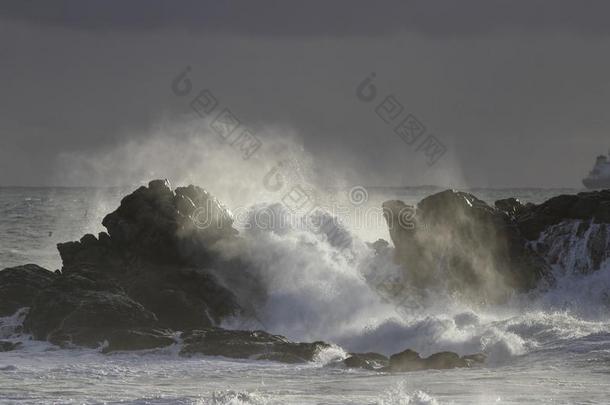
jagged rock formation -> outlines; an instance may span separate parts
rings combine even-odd
[[[97,347],[105,345],[113,350],[128,349],[142,349],[170,345],[173,340],[155,332],[154,327],[158,326],[157,317],[131,298],[112,280],[101,275],[82,273],[59,276],[36,297],[24,324],[25,330],[31,332],[35,339],[46,340],[61,346],[76,346]],[[142,339],[133,339],[139,335]]]
[[[529,240],[536,240],[542,232],[551,226],[567,220],[581,220],[597,224],[603,223],[607,224],[610,223],[610,190],[601,190],[603,191],[584,192],[573,195],[562,195],[554,197],[539,205],[534,205],[524,206],[520,215],[516,217],[518,227],[522,235]]]
[[[610,223],[599,223],[583,220],[565,220],[544,230],[536,241],[531,242],[532,248],[546,259],[549,264],[563,271],[586,274],[600,269],[610,258]]]
[[[218,246],[238,247],[244,240],[233,227],[230,213],[205,190],[194,186],[171,188],[166,181],[155,180],[124,198],[118,208],[103,219],[106,232],[57,245],[63,264],[61,272],[54,273],[35,265],[25,265],[0,271],[0,317],[18,314],[24,330],[36,339],[47,340],[63,347],[78,346],[101,348],[105,352],[159,348],[182,342],[181,354],[187,356],[198,354],[277,361],[292,363],[312,361],[320,351],[331,347],[325,342],[294,343],[281,336],[261,331],[230,331],[216,327],[222,320],[235,315],[252,313],[247,302],[258,299],[264,300],[266,292],[250,263],[236,255],[229,259],[220,255]],[[478,301],[497,299],[514,291],[531,289],[542,279],[551,280],[551,265],[585,272],[594,271],[609,262],[610,191],[555,197],[540,205],[522,204],[516,199],[499,200],[492,207],[468,193],[448,190],[425,198],[415,208],[398,201],[387,201],[383,206],[395,249],[382,239],[368,246],[385,260],[393,253],[405,272],[403,282],[411,288],[423,290],[442,283],[452,292],[459,292]],[[374,353],[353,353],[340,362],[345,366],[372,370],[399,371],[466,367],[486,361],[483,354],[462,357],[450,352],[441,352],[425,358],[409,350],[389,357]],[[334,227],[328,216],[317,215],[313,232],[324,233],[329,243],[339,250],[353,244],[344,228]],[[0,350],[14,350],[19,346],[10,341],[1,341]],[[405,294],[405,289],[397,288],[397,294]]]
[[[413,227],[405,227],[400,215],[409,207],[400,201],[391,201],[384,203],[384,210],[390,229],[390,234],[396,248],[396,260],[405,266],[407,282],[415,287],[424,288],[443,282],[450,291],[460,292],[477,300],[494,300],[507,295],[515,289],[528,289],[534,287],[539,279],[549,273],[548,265],[526,247],[526,241],[507,213],[492,207],[468,193],[449,190],[424,198],[417,206],[413,220]]]
[[[247,270],[249,265],[237,259],[222,259],[213,246],[219,242],[237,242],[237,232],[232,226],[232,218],[226,209],[205,190],[194,186],[171,189],[167,181],[155,180],[124,198],[117,209],[102,220],[109,233],[102,232],[97,236],[87,234],[78,241],[58,244],[58,248],[63,264],[59,275],[34,265],[21,266],[0,272],[0,316],[8,316],[25,307],[23,328],[36,339],[46,340],[63,347],[79,346],[101,348],[105,352],[160,348],[176,343],[177,331],[184,331],[178,340],[184,341],[183,355],[204,354],[240,358],[254,358],[288,362],[312,361],[318,351],[330,345],[322,342],[294,343],[281,336],[271,335],[265,332],[231,331],[213,327],[226,317],[237,315],[245,309],[234,292],[247,292],[249,298],[264,294],[262,287]],[[8,341],[2,344],[3,350],[11,350],[18,346]]]
[[[537,252],[551,265],[563,271],[582,273],[589,273],[600,269],[610,259],[610,189],[601,191],[585,192],[574,195],[563,195],[552,198],[537,206],[530,206],[522,215],[517,217],[517,222],[520,230],[527,239],[532,241],[531,246]]]
[[[107,215],[102,222],[109,232],[101,232],[98,237],[88,234],[79,241],[58,244],[58,248],[63,264],[60,275],[33,265],[22,266],[0,272],[0,316],[6,316],[25,306],[30,308],[24,322],[24,329],[36,339],[48,340],[62,346],[104,347],[104,351],[145,349],[166,346],[174,343],[171,331],[206,328],[218,323],[225,317],[239,314],[242,310],[237,298],[220,278],[224,270],[233,276],[226,279],[248,283],[252,291],[257,289],[256,281],[243,271],[241,281],[234,273],[243,269],[242,263],[222,260],[212,247],[217,241],[234,239],[237,234],[228,211],[205,190],[194,186],[171,189],[167,181],[155,180],[124,198],[117,210]]]
[[[86,235],[78,242],[70,242],[57,245],[63,262],[62,274],[66,276],[87,272],[89,276],[98,274],[111,279],[124,290],[125,294],[155,314],[158,319],[157,326],[179,330],[200,327],[207,327],[219,322],[224,317],[238,313],[240,308],[233,293],[217,279],[212,269],[220,265],[216,256],[209,248],[220,239],[234,237],[238,232],[232,228],[232,220],[227,210],[204,190],[195,186],[179,187],[173,192],[166,181],[154,180],[146,187],[142,187],[123,199],[118,209],[104,218],[103,223],[109,234],[101,233],[97,239],[92,235]]]
[[[407,284],[420,288],[426,288],[442,282],[452,291],[460,292],[477,300],[501,299],[515,290],[521,291],[533,288],[542,280],[552,281],[551,265],[561,262],[568,267],[567,254],[579,248],[583,251],[579,258],[581,271],[592,271],[599,268],[609,255],[608,223],[610,223],[610,190],[557,196],[539,205],[531,204],[525,205],[513,198],[496,201],[494,208],[469,193],[447,190],[423,199],[416,207],[407,206],[401,201],[387,201],[382,205],[395,247],[395,259],[404,266]],[[571,234],[569,243],[564,239],[567,234]],[[405,219],[405,213],[416,213]],[[532,243],[540,237],[540,242]]]

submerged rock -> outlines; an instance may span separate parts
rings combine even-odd
[[[13,315],[19,309],[25,307],[30,307],[35,299],[41,291],[51,284],[56,276],[56,274],[52,272],[34,264],[24,265],[5,269],[0,272],[0,317]]]
[[[331,346],[325,342],[302,343],[294,343],[279,335],[273,335],[263,331],[247,331],[227,330],[219,328],[207,328],[207,329],[184,332],[181,336],[184,345],[179,354],[188,356],[196,354],[234,358],[265,360],[270,360],[288,363],[299,363],[313,361],[320,351]]]
[[[412,350],[408,349],[404,351],[390,356],[389,365],[382,371],[398,372],[417,371],[431,369],[446,369],[470,367],[484,363],[486,358],[484,354],[480,353],[461,357],[456,353],[446,351],[433,354],[426,358],[421,358],[419,354]]]
[[[471,367],[484,364],[487,358],[487,355],[483,353],[475,353],[477,354],[465,355],[460,358],[464,360],[468,363],[468,367]]]
[[[539,205],[533,205],[522,215],[517,218],[517,225],[523,236],[529,240],[533,249],[551,265],[558,267],[565,271],[584,273],[588,273],[601,269],[602,265],[610,259],[610,190],[600,190],[602,191],[584,192],[573,195],[562,195],[554,197]]]
[[[377,353],[370,352],[368,353],[350,353],[348,357],[342,361],[346,368],[360,368],[370,370],[380,370],[389,365],[389,359],[385,356],[381,354]]]
[[[426,368],[423,360],[418,353],[412,350],[408,349],[402,352],[391,355],[389,361],[389,365],[384,371],[415,371],[422,370]]]
[[[261,284],[246,271],[247,266],[238,259],[224,260],[213,247],[218,242],[234,242],[238,232],[232,227],[233,221],[228,211],[204,189],[193,186],[172,189],[167,181],[155,180],[124,197],[118,209],[104,217],[103,224],[108,229],[97,236],[86,234],[78,241],[57,244],[63,264],[61,271],[55,274],[34,265],[21,266],[0,272],[0,316],[12,314],[21,307],[32,307],[23,322],[24,329],[36,339],[47,340],[61,346],[101,347],[105,352],[156,348],[174,344],[173,331],[208,328],[221,322],[225,317],[238,315],[242,310],[237,298],[227,284],[233,283],[234,291],[250,290],[250,296],[261,295]],[[285,353],[300,358],[307,357],[307,346],[285,343],[293,351]]]
[[[0,352],[6,352],[15,350],[19,348],[22,344],[21,342],[13,342],[4,340],[0,340]]]

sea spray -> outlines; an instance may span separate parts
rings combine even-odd
[[[335,247],[325,236],[305,227],[297,227],[285,223],[280,226],[267,226],[262,229],[253,222],[242,233],[244,240],[238,252],[222,245],[218,249],[245,257],[254,264],[268,292],[267,299],[256,310],[261,327],[299,341],[324,340],[336,343],[346,350],[358,352],[374,351],[390,355],[409,347],[425,355],[444,350],[465,354],[482,351],[488,354],[488,365],[493,366],[505,364],[515,357],[538,349],[554,339],[568,337],[565,333],[570,330],[570,337],[579,337],[602,329],[605,325],[557,313],[557,295],[577,278],[582,285],[600,290],[596,295],[577,289],[571,289],[572,301],[602,299],[590,304],[598,309],[603,302],[603,293],[609,289],[602,282],[609,278],[605,269],[587,275],[557,276],[557,284],[552,287],[522,294],[515,294],[506,304],[474,304],[446,291],[440,278],[437,287],[414,294],[400,304],[384,297],[372,282],[371,273],[384,274],[388,277],[399,277],[396,266],[387,256],[377,252],[354,235],[350,235],[354,248],[348,250]],[[251,214],[268,207],[259,203]],[[281,206],[275,205],[272,209],[282,211]],[[236,326],[228,322],[225,326]]]

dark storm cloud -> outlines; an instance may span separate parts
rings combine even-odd
[[[314,156],[319,169],[331,177],[344,170],[358,184],[449,184],[461,176],[466,184],[482,186],[578,186],[596,154],[608,149],[610,90],[610,27],[606,22],[610,2],[526,1],[369,2],[336,0],[330,1],[169,2],[151,1],[0,2],[0,167],[0,184],[67,184],[59,165],[66,154],[103,155],[109,149],[150,141],[160,123],[182,121],[189,112],[188,103],[171,92],[170,81],[189,64],[195,89],[208,88],[244,122],[256,131],[269,126],[292,130],[307,152]],[[374,70],[380,98],[392,94],[449,148],[445,158],[432,169],[375,114],[375,103],[364,104],[355,97],[355,86]],[[118,175],[106,180],[110,185],[121,181],[124,176]]]
[[[596,0],[583,2],[564,0],[483,0],[439,1],[431,0],[409,1],[320,0],[298,1],[291,0],[233,1],[186,1],[140,0],[83,1],[75,0],[45,1],[10,0],[0,3],[0,14],[3,18],[80,29],[129,30],[152,30],[164,28],[174,28],[207,33],[258,35],[379,35],[400,31],[415,32],[436,36],[486,33],[503,30],[540,31],[545,30],[595,34],[610,34],[608,20],[610,1]]]

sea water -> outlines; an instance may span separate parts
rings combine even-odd
[[[318,356],[315,362],[302,365],[208,357],[179,357],[180,343],[160,350],[103,354],[94,349],[62,349],[12,333],[24,315],[20,314],[0,319],[0,338],[23,342],[21,349],[0,354],[0,403],[257,404],[601,404],[610,403],[610,265],[606,262],[599,271],[586,275],[567,272],[557,275],[557,286],[516,295],[503,305],[468,303],[439,290],[398,309],[369,286],[365,277],[370,258],[363,248],[345,257],[322,239],[301,229],[280,234],[268,233],[249,239],[248,256],[266,268],[262,275],[269,291],[268,301],[259,309],[259,327],[298,341],[326,340],[336,345]],[[62,267],[55,243],[78,239],[84,234],[102,232],[101,218],[117,207],[127,189],[62,188],[0,188],[0,268],[33,262],[52,270]],[[463,355],[483,351],[489,354],[487,365],[481,368],[425,371],[393,374],[344,369],[335,363],[348,351],[392,353],[411,348],[425,355],[448,349]],[[565,190],[528,190],[476,190],[474,194],[488,202],[511,196],[538,203]],[[383,199],[399,198],[413,204],[433,191],[406,189],[398,195],[371,195],[369,203],[377,206]],[[383,225],[349,230],[355,239],[372,242],[377,238],[390,239]],[[222,325],[229,328],[241,324],[236,320]]]

